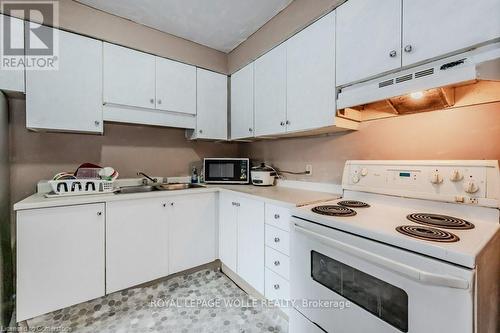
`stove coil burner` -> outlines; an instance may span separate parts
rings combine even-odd
[[[338,202],[338,205],[346,207],[357,208],[361,208],[370,207],[370,205],[366,203],[360,201],[350,200],[344,200],[346,201],[342,201]]]
[[[447,231],[442,230],[434,228],[422,226],[404,225],[405,226],[400,226],[396,228],[397,231],[405,235],[415,238],[423,240],[439,242],[455,242],[459,241],[459,237]]]
[[[333,216],[345,217],[357,215],[355,211],[349,208],[335,205],[324,205],[322,206],[317,206],[313,208],[312,209],[313,212],[324,215]]]
[[[462,219],[457,218],[449,216],[436,214],[418,213],[407,215],[407,219],[413,222],[429,226],[448,229],[458,229],[462,230],[473,229],[474,225],[471,223]]]

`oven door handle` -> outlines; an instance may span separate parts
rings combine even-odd
[[[469,289],[470,285],[469,281],[448,275],[444,275],[423,271],[387,258],[380,256],[345,243],[322,235],[304,228],[294,223],[295,230],[307,236],[312,237],[326,245],[370,263],[416,281],[426,284],[461,289]]]

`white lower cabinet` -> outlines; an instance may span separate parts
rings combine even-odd
[[[166,198],[145,199],[109,202],[106,209],[106,293],[110,293],[162,277],[168,275],[168,207]]]
[[[226,192],[219,193],[219,257],[223,264],[225,265],[234,272],[237,272],[237,252],[238,248],[237,237],[238,233],[237,212],[235,197],[234,195]]]
[[[264,203],[260,201],[246,198],[240,196],[227,193],[222,193],[220,197],[220,216],[219,239],[219,256],[222,262],[260,293],[264,295],[264,263],[265,259],[264,252]]]
[[[16,316],[18,322],[46,313],[105,295],[105,235],[105,223],[104,204],[93,204],[17,211],[17,283]]]
[[[192,194],[176,197],[169,199],[170,212],[169,225],[169,274],[171,274],[204,264],[214,261],[216,258],[216,200],[214,192],[204,194]]]
[[[237,258],[238,266],[237,273],[254,288],[262,294],[264,294],[264,203],[259,201],[243,198],[237,198],[238,218],[237,216],[238,228],[237,240],[238,238]]]

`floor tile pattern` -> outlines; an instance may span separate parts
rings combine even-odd
[[[221,272],[210,269],[161,281],[149,286],[134,288],[111,294],[101,298],[53,312],[28,321],[28,326],[39,331],[47,331],[88,333],[105,332],[113,333],[160,332],[176,333],[209,332],[247,333],[258,332],[288,332],[287,321],[283,319],[277,309],[265,306],[250,297]]]

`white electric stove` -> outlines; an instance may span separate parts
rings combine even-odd
[[[498,299],[500,271],[500,213],[499,208],[500,176],[497,161],[348,161],[344,169],[343,182],[344,195],[341,199],[296,209],[293,213],[291,264],[291,297],[297,311],[291,315],[290,332],[300,332],[297,327],[306,327],[300,321],[309,320],[318,331],[342,333],[381,332],[496,332],[498,328]]]

